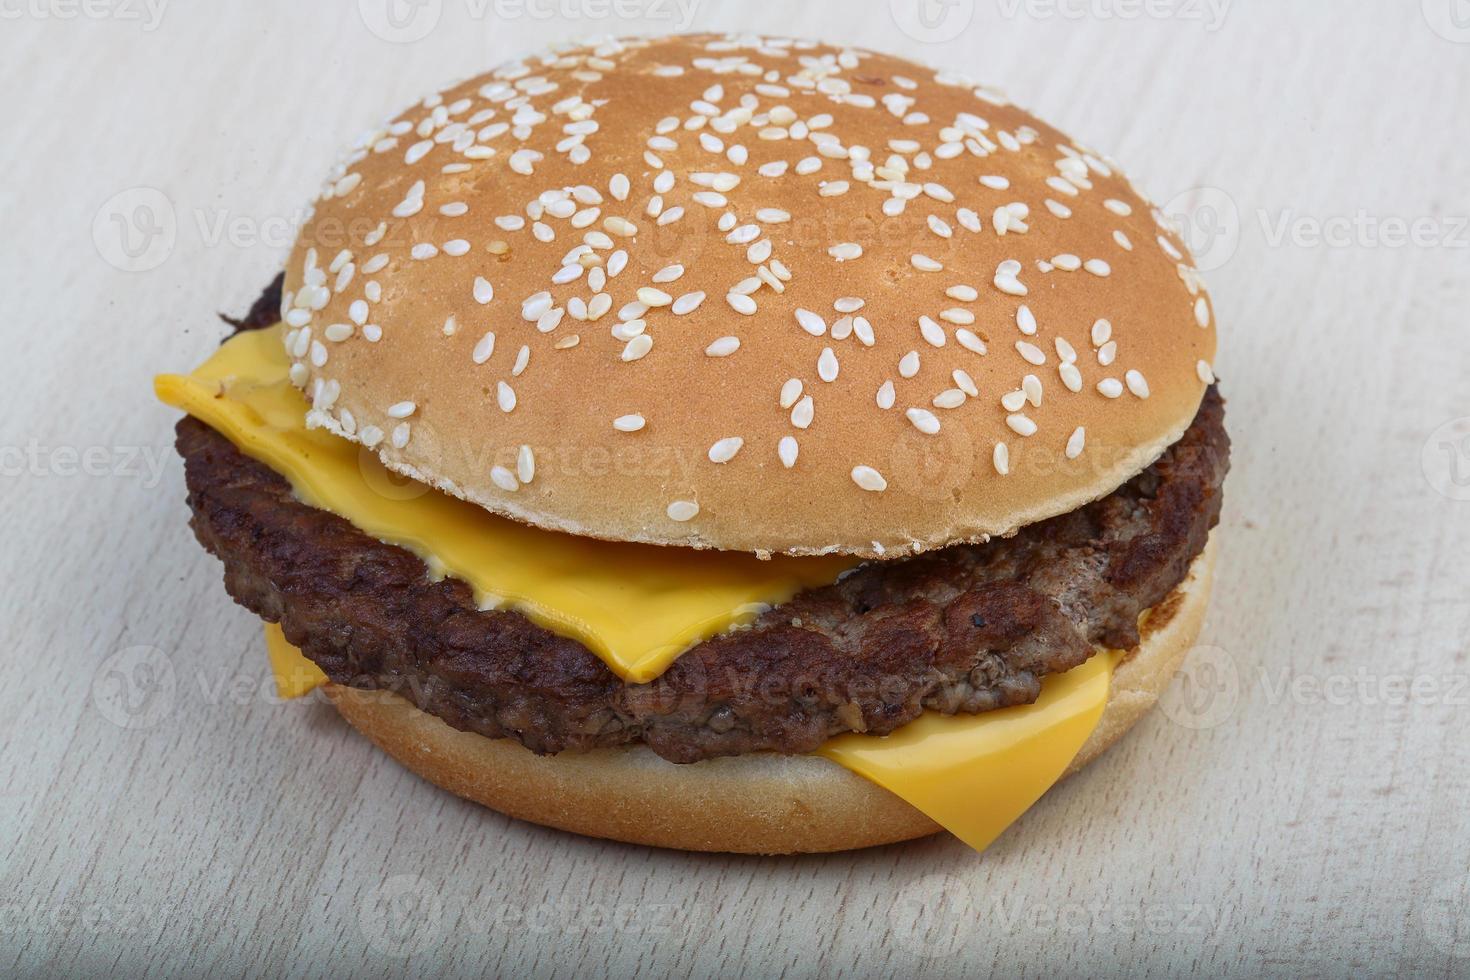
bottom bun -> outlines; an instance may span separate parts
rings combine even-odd
[[[912,839],[941,831],[941,827],[892,793],[831,761],[816,756],[761,753],[676,765],[639,746],[540,757],[513,741],[459,731],[394,694],[328,684],[325,691],[346,720],[409,770],[442,788],[513,817],[593,837],[686,850],[769,854],[839,851]],[[1215,548],[1213,540],[1194,562],[1185,581],[1144,617],[1140,642],[1116,669],[1103,717],[1066,772],[1075,773],[1114,743],[1154,705],[1199,634],[1210,591]]]

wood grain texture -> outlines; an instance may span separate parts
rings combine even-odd
[[[1107,18],[1108,0],[1063,4],[961,0],[949,16],[971,18],[954,39],[926,44],[896,28],[888,2],[695,3],[692,28],[774,30],[884,48],[970,71],[1123,162],[1159,202],[1199,187],[1239,237],[1207,239],[1235,448],[1214,608],[1188,678],[1118,748],[1045,799],[982,857],[943,837],[855,854],[770,860],[665,853],[584,840],[503,819],[426,787],[382,757],[319,702],[275,703],[255,621],[224,598],[216,564],[185,528],[180,467],[170,454],[172,412],[150,401],[150,375],[194,364],[221,336],[214,310],[241,311],[283,259],[292,222],[338,148],[390,108],[550,39],[673,28],[678,5],[643,3],[653,20],[591,20],[596,3],[567,1],[583,17],[510,15],[526,7],[444,0],[441,22],[421,41],[389,44],[366,29],[357,2],[167,4],[151,30],[142,3],[103,8],[119,16],[60,19],[64,3],[8,5],[0,31],[0,76],[10,113],[0,137],[0,278],[6,351],[0,397],[3,614],[13,648],[0,662],[0,963],[3,975],[489,974],[1026,975],[1457,974],[1470,973],[1470,500],[1469,443],[1445,424],[1470,415],[1470,193],[1464,126],[1470,114],[1470,47],[1435,33],[1456,0],[1355,5],[1236,0],[1217,26],[1189,16],[1220,5],[1164,4],[1174,17]],[[178,219],[175,245],[156,269],[129,273],[110,265],[92,233],[113,194],[154,187]],[[1424,218],[1431,240],[1393,248],[1390,223]],[[1347,222],[1344,243],[1312,244],[1301,222]]]

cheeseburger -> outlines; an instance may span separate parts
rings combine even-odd
[[[217,352],[191,374],[159,377],[158,396],[187,413],[177,427],[195,536],[222,561],[228,593],[261,619],[282,694],[322,690],[345,719],[404,766],[449,791],[518,818],[589,835],[673,848],[768,853],[850,849],[948,831],[981,850],[1061,778],[1097,757],[1155,703],[1200,629],[1229,448],[1213,371],[1214,311],[1182,240],[1115,164],[965,76],[870,52],[784,38],[702,35],[564,45],[448,87],[365,134],[331,170],[283,272]]]

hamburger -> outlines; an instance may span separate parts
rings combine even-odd
[[[159,377],[158,396],[187,413],[176,427],[195,537],[223,563],[227,592],[261,619],[282,693],[321,689],[350,724],[423,779],[512,816],[591,836],[684,849],[772,853],[853,849],[947,830],[981,850],[1061,778],[1094,760],[1152,707],[1199,631],[1207,600],[1229,443],[1214,373],[1214,310],[1182,240],[1114,163],[965,76],[854,48],[767,37],[691,35],[565,45],[447,87],[367,133],[332,167],[283,271],[213,356],[190,374]]]

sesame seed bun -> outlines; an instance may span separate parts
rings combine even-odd
[[[295,380],[314,401],[310,421],[377,450],[387,466],[510,517],[546,528],[606,539],[746,551],[894,556],[1005,533],[1108,494],[1147,465],[1186,429],[1212,376],[1213,312],[1182,242],[1114,164],[972,81],[888,56],[803,42],[682,35],[560,49],[449,87],[372,132],[334,169],[289,261],[283,305]]]
[[[794,853],[844,850],[910,839],[937,832],[942,828],[893,794],[824,758],[760,753],[675,766],[641,746],[539,757],[515,742],[459,731],[394,694],[328,684],[327,693],[345,719],[405,767],[444,789],[517,818],[590,836],[677,849],[750,853]],[[1140,720],[1157,701],[1198,636],[1212,584],[1215,547],[1213,540],[1194,562],[1188,578],[1148,614],[1141,628],[1141,642],[1115,670],[1107,704],[1096,728],[1066,772],[1069,776],[1091,762]]]

